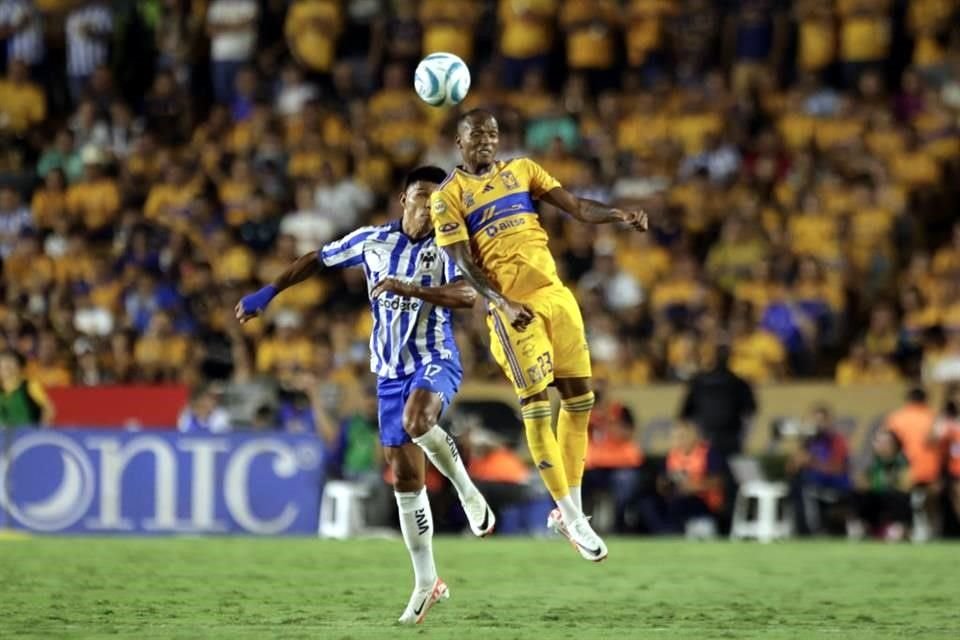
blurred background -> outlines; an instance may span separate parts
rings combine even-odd
[[[429,109],[412,92],[413,67],[427,52],[452,51],[470,64],[474,84],[462,108],[487,107],[500,119],[501,157],[530,156],[580,196],[648,210],[653,226],[647,235],[578,224],[544,204],[540,212],[562,275],[581,300],[598,386],[585,493],[599,530],[709,536],[756,517],[764,498],[741,490],[745,512],[738,513],[738,488],[765,486],[790,508],[789,532],[920,539],[956,533],[960,498],[960,429],[956,404],[960,365],[960,4],[954,0],[133,0],[125,1],[1,0],[0,10],[0,251],[0,309],[3,471],[0,511],[9,527],[83,531],[98,508],[100,529],[141,529],[165,504],[168,530],[252,530],[231,506],[231,482],[213,482],[212,519],[197,516],[198,469],[224,475],[246,442],[277,458],[272,470],[249,453],[242,482],[263,474],[300,483],[299,521],[266,533],[312,531],[325,481],[364,501],[350,517],[371,526],[392,521],[382,468],[366,346],[371,325],[364,279],[358,272],[326,275],[283,293],[262,320],[238,326],[231,311],[240,296],[272,280],[290,261],[356,227],[396,217],[399,180],[419,163],[455,166],[454,125],[459,109]],[[538,532],[550,503],[526,459],[513,396],[487,353],[482,310],[457,317],[466,385],[447,422],[511,532]],[[430,485],[441,529],[463,528],[449,489],[437,474]],[[110,521],[87,488],[110,482],[128,487]],[[247,500],[262,523],[284,498],[262,493]],[[315,462],[285,476],[277,461],[303,460],[307,450]],[[171,483],[175,506],[160,500],[161,483]],[[224,449],[198,449],[215,433]]]

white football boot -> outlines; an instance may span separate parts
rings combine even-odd
[[[479,537],[485,537],[489,535],[494,531],[496,520],[494,513],[481,493],[477,491],[474,496],[467,500],[461,499],[461,504],[463,508],[473,534]]]
[[[446,600],[450,597],[449,590],[446,584],[438,577],[435,581],[432,586],[420,589],[414,589],[408,604],[402,615],[398,620],[401,624],[418,624],[422,623],[431,607],[436,603],[442,600]]]
[[[547,528],[565,537],[579,554],[585,559],[595,562],[599,562],[607,558],[608,552],[606,545],[596,532],[592,528],[589,523],[589,517],[582,515],[569,525],[564,523],[559,509],[555,509],[548,515]]]

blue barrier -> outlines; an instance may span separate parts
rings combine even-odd
[[[186,534],[235,533],[268,535],[315,534],[324,472],[323,444],[313,435],[241,434],[210,436],[148,432],[96,431],[0,430],[0,527],[55,533]]]

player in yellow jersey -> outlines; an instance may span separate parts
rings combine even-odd
[[[644,212],[623,211],[570,194],[538,164],[524,157],[502,162],[495,159],[498,146],[498,123],[491,113],[477,108],[460,117],[456,139],[463,161],[430,198],[437,243],[453,256],[466,279],[487,302],[492,354],[512,382],[519,397],[528,445],[543,479],[557,505],[547,525],[568,538],[583,558],[597,562],[607,557],[607,548],[582,512],[580,493],[587,443],[587,427],[594,399],[591,382],[591,365],[582,317],[573,294],[559,279],[546,233],[539,223],[534,201],[538,198],[568,212],[573,217],[587,223],[624,223],[644,232],[647,228],[647,216]],[[547,387],[555,384],[562,398],[556,436],[553,430]]]

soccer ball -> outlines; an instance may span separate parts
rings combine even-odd
[[[471,77],[469,69],[462,59],[451,53],[439,52],[430,54],[420,61],[416,69],[414,83],[416,92],[423,101],[434,107],[455,105],[461,102],[466,96],[470,87]]]

